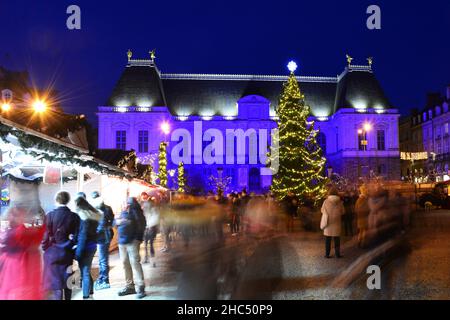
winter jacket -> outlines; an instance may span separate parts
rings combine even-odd
[[[95,250],[97,242],[97,230],[99,223],[103,218],[103,214],[97,210],[94,211],[78,209],[76,211],[80,218],[80,226],[78,236],[77,246],[75,255],[77,260],[80,261],[88,251]]]
[[[342,216],[344,213],[344,207],[342,202],[338,196],[332,195],[327,197],[322,206],[321,211],[322,215],[321,226],[320,226],[323,231],[325,236],[338,237],[341,235],[341,230]]]
[[[114,235],[112,227],[114,220],[114,215],[113,211],[111,207],[105,204],[101,198],[96,198],[97,201],[93,201],[95,208],[99,210],[103,213],[103,217],[100,221],[98,225],[97,232],[97,242],[103,244],[110,243]]]
[[[45,220],[46,229],[42,245],[44,252],[44,289],[49,290],[60,290],[67,287],[67,280],[70,274],[66,271],[72,265],[74,257],[74,251],[72,248],[76,246],[80,223],[80,219],[78,215],[65,206],[60,206],[46,215]]]
[[[117,225],[118,235],[119,239],[118,240],[119,244],[129,244],[135,240],[139,241],[143,241],[146,224],[145,217],[142,210],[139,206],[129,206],[131,207],[127,210],[121,212],[120,219],[125,220],[121,224]]]

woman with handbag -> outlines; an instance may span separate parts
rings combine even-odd
[[[334,241],[335,256],[338,258],[344,257],[340,253],[340,241],[342,222],[342,216],[345,210],[342,201],[338,195],[338,191],[333,187],[328,191],[328,196],[325,200],[322,206],[321,211],[322,215],[320,227],[324,234],[325,238],[325,252],[326,250],[325,258],[330,258],[331,245],[331,241]]]

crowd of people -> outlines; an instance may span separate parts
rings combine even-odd
[[[298,198],[291,192],[279,202],[272,194],[261,195],[249,194],[245,189],[240,192],[233,192],[225,196],[222,191],[202,197],[196,197],[180,194],[155,197],[144,192],[138,197],[129,197],[119,214],[114,215],[112,208],[105,203],[99,192],[94,192],[88,197],[82,192],[77,194],[74,200],[74,213],[68,206],[71,199],[70,194],[64,191],[58,192],[55,198],[55,209],[45,214],[41,211],[34,215],[29,215],[27,204],[8,210],[9,227],[0,240],[0,299],[34,299],[71,300],[73,287],[81,285],[83,299],[89,299],[95,290],[109,289],[109,258],[110,246],[116,229],[119,254],[124,271],[125,287],[118,292],[119,296],[135,294],[140,300],[146,296],[144,274],[141,261],[140,250],[143,243],[145,252],[143,264],[148,263],[155,255],[155,239],[159,233],[163,242],[161,252],[170,252],[178,238],[187,250],[193,239],[214,238],[217,244],[223,244],[227,233],[232,237],[250,236],[259,237],[281,231],[294,232],[294,221],[298,216],[305,230],[315,230],[314,215],[317,204],[310,197]],[[325,236],[325,257],[330,259],[332,242],[334,243],[335,257],[343,257],[340,249],[341,235],[357,237],[358,245],[363,248],[405,229],[409,223],[409,210],[407,200],[397,192],[391,194],[379,185],[361,185],[358,191],[339,192],[331,186],[321,206],[320,228]],[[95,282],[91,271],[93,259],[97,253],[99,272]],[[74,278],[73,260],[78,262],[80,279]],[[40,259],[43,251],[43,265]]]
[[[328,190],[328,194],[321,208],[321,218],[320,227],[323,231],[325,238],[325,257],[330,259],[331,242],[334,241],[335,257],[341,258],[340,245],[342,233],[346,236],[353,236],[356,229],[357,237],[357,243],[360,248],[365,248],[384,240],[392,236],[405,231],[409,224],[410,216],[410,210],[409,203],[405,197],[398,191],[394,191],[390,192],[379,184],[360,185],[358,194],[354,191],[339,192],[336,188],[332,187]]]

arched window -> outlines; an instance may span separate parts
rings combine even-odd
[[[324,156],[327,152],[326,151],[326,137],[324,133],[323,132],[319,132],[316,138],[317,145],[318,144],[321,148],[322,149]]]

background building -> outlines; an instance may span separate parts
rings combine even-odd
[[[405,123],[401,128],[400,137],[407,135],[407,131],[411,132],[410,146],[402,145],[401,151],[406,152],[427,153],[427,159],[415,161],[411,173],[418,181],[441,181],[447,178],[449,174],[450,154],[450,139],[449,134],[450,114],[449,110],[450,88],[448,85],[445,96],[439,93],[431,93],[427,95],[427,101],[425,107],[419,111],[418,109],[413,110],[409,118],[409,126]]]
[[[161,142],[170,140],[171,133],[176,129],[184,129],[193,136],[195,123],[201,123],[203,133],[210,129],[218,129],[225,138],[227,129],[254,129],[256,133],[263,129],[271,130],[276,127],[276,108],[283,83],[287,80],[287,76],[218,74],[173,74],[161,73],[155,64],[154,57],[148,60],[132,59],[131,51],[124,71],[105,106],[98,107],[99,133],[99,149],[134,149],[143,163],[154,160]],[[340,75],[329,77],[313,77],[299,76],[298,80],[307,104],[311,107],[312,120],[320,131],[317,139],[323,150],[332,171],[355,181],[359,177],[382,176],[388,179],[400,179],[400,169],[398,131],[398,111],[391,106],[373,72],[371,58],[368,65],[353,65],[349,63]],[[195,184],[208,191],[210,177],[220,174],[231,178],[230,190],[248,189],[257,192],[266,191],[270,186],[272,177],[260,175],[260,169],[265,166],[263,160],[256,164],[249,163],[250,147],[263,157],[267,151],[266,144],[270,143],[270,137],[263,144],[258,133],[255,137],[247,136],[245,149],[240,150],[234,146],[224,145],[224,150],[234,151],[235,160],[241,156],[245,158],[245,163],[225,164],[206,164],[195,160],[195,155],[191,155],[191,164],[185,164],[188,184]],[[176,169],[177,165],[168,156],[169,169]],[[169,155],[176,142],[169,143]],[[206,148],[210,142],[202,142],[202,149]],[[166,130],[161,130],[163,123]]]

